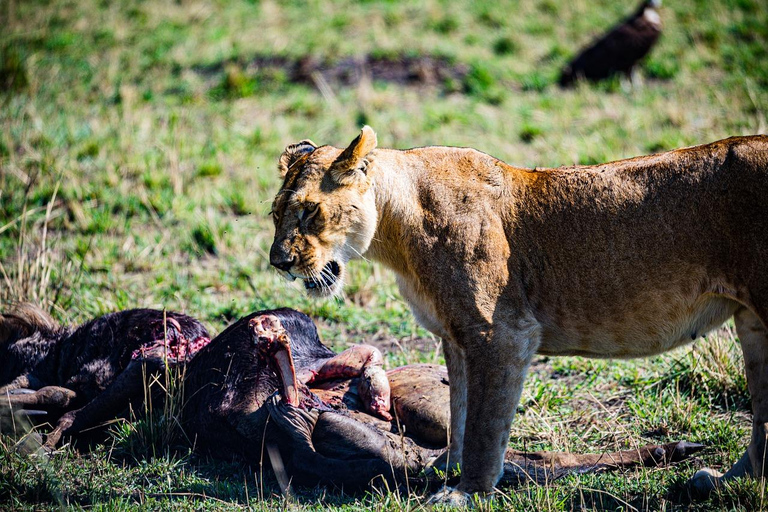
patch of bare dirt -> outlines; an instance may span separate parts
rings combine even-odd
[[[427,55],[362,55],[336,60],[326,59],[310,56],[296,58],[281,56],[258,56],[246,62],[231,61],[202,66],[194,66],[194,71],[208,77],[237,70],[247,76],[259,73],[268,73],[280,72],[288,82],[305,84],[321,87],[323,82],[333,85],[351,86],[365,80],[394,83],[407,86],[433,86],[445,88],[454,88],[463,81],[469,70],[468,66],[454,63],[446,57]]]

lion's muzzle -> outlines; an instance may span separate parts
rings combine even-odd
[[[291,251],[286,251],[283,246],[284,244],[273,243],[270,250],[270,264],[280,270],[287,272],[296,264],[297,258],[293,255]]]

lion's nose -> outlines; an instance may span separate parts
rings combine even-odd
[[[270,256],[270,263],[275,267],[283,271],[289,271],[293,267],[296,262],[296,260],[293,256],[284,254],[280,255],[273,252]]]

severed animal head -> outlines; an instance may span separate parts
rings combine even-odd
[[[362,255],[368,248],[373,236],[377,222],[377,213],[368,170],[372,152],[377,145],[376,135],[370,127],[365,126],[358,137],[344,150],[330,146],[317,146],[308,139],[288,146],[280,157],[278,167],[284,180],[272,206],[272,214],[275,226],[275,235],[270,254],[270,261],[288,280],[301,279],[308,294],[315,296],[326,296],[339,294],[343,285],[346,264],[351,259]]]

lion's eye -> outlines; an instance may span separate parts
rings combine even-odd
[[[298,211],[297,215],[300,222],[303,222],[313,217],[317,213],[318,209],[318,205],[313,203],[312,205],[308,205],[304,208]]]

